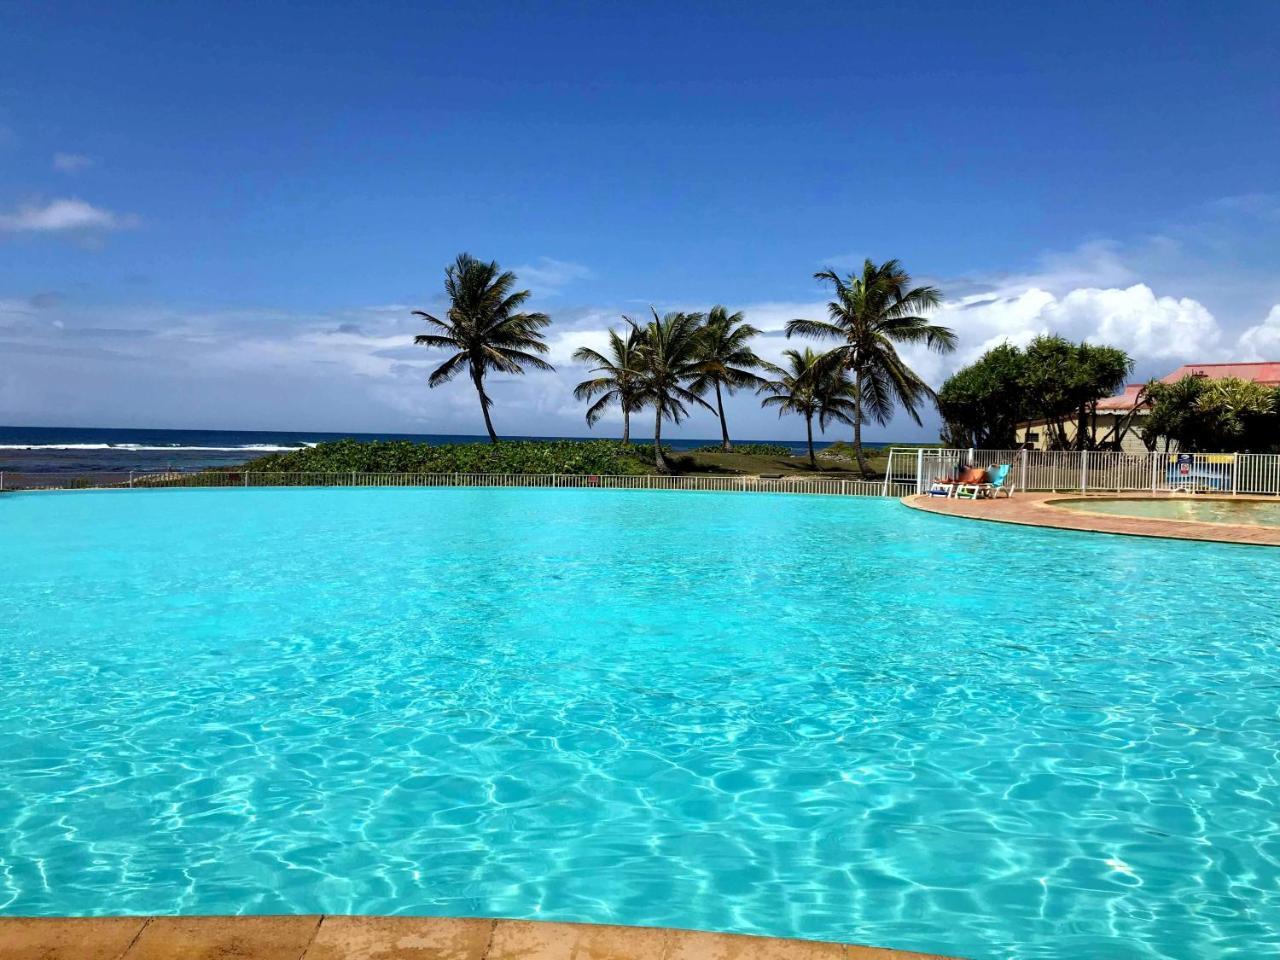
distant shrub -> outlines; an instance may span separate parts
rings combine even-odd
[[[735,443],[731,452],[746,455],[768,457],[789,457],[793,455],[792,447],[778,444],[756,443]],[[709,444],[695,448],[688,452],[695,453],[719,453],[723,451],[720,444]]]
[[[256,472],[457,473],[538,474],[635,474],[649,472],[648,459],[652,457],[652,445],[635,445],[629,448],[613,440],[513,441],[436,445],[406,441],[362,441],[343,439],[299,450],[265,455],[235,469]]]

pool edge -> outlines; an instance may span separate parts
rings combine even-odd
[[[940,955],[860,945],[653,927],[481,918],[312,915],[239,915],[187,917],[0,917],[0,960],[170,960],[177,957],[199,960],[234,957],[238,960],[550,960],[959,960]]]
[[[1050,493],[1020,493],[1011,498],[975,500],[936,497],[920,494],[900,498],[900,502],[909,508],[933,515],[1047,529],[1171,540],[1280,548],[1280,528],[1223,524],[1193,521],[1125,517],[1053,506],[1056,499],[1082,499],[1078,494]]]

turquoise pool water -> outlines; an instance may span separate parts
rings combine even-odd
[[[1265,549],[1045,531],[927,516],[890,501],[770,495],[548,490],[231,490],[17,494],[0,496],[0,905],[5,914],[300,912],[494,915],[669,925],[855,941],[986,958],[1259,958],[1280,952],[1280,553]]]
[[[1127,498],[1060,500],[1054,504],[1066,508],[1119,516],[1265,526],[1280,526],[1280,501],[1238,500],[1179,496],[1159,499]]]

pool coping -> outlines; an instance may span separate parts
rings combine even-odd
[[[821,941],[786,939],[662,928],[483,918],[308,915],[272,916],[241,916],[56,918],[0,917],[0,960],[299,960],[949,960],[939,955]]]
[[[1016,493],[1010,498],[974,500],[936,497],[920,494],[901,498],[901,502],[910,508],[937,515],[1042,528],[1151,538],[1223,543],[1280,548],[1280,528],[1204,521],[1126,517],[1058,506],[1059,501],[1170,499],[1168,494],[1117,493],[1094,494],[1031,492]],[[1274,497],[1238,496],[1230,499],[1276,502]]]

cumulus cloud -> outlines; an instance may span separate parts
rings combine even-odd
[[[127,228],[136,224],[136,218],[131,215],[120,215],[108,210],[96,207],[82,200],[73,198],[61,198],[42,203],[22,205],[11,213],[0,213],[0,230],[12,232],[65,233],[110,231]]]
[[[1141,283],[1123,288],[1078,288],[1061,295],[1033,286],[1012,296],[994,298],[975,296],[945,305],[938,315],[939,321],[954,327],[966,343],[965,354],[978,354],[1004,340],[1022,345],[1038,334],[1057,333],[1069,338],[1115,345],[1142,359],[1180,359],[1192,356],[1217,355],[1222,332],[1218,322],[1204,305],[1192,299],[1157,296],[1151,288]]]
[[[66,173],[75,173],[92,166],[94,160],[84,155],[60,152],[53,155],[52,164],[55,170]]]
[[[1280,360],[1280,304],[1273,306],[1263,322],[1247,329],[1240,337],[1240,359],[1244,361],[1273,361]]]

